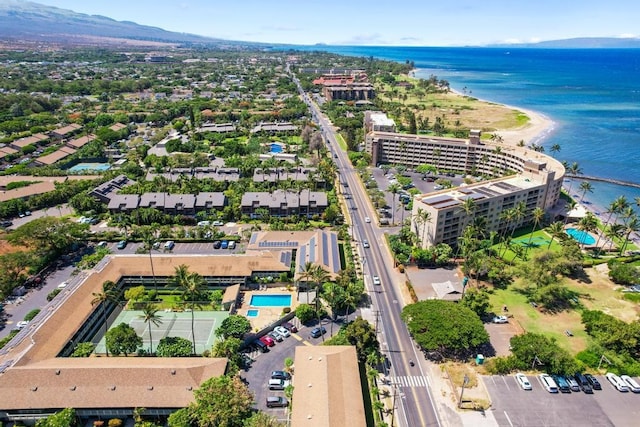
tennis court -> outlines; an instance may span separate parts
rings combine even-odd
[[[535,248],[542,246],[548,246],[550,242],[549,240],[541,236],[533,236],[533,238],[515,239],[510,241],[513,244],[517,244],[521,246]]]
[[[161,311],[157,313],[161,321],[157,326],[152,323],[145,323],[141,316],[144,312],[136,310],[123,310],[109,327],[114,327],[122,323],[130,325],[143,340],[142,348],[148,351],[150,346],[149,333],[150,326],[154,352],[161,338],[169,337],[180,337],[192,341],[191,312],[183,312]],[[205,350],[211,350],[216,338],[215,331],[229,314],[221,311],[194,311],[194,328],[196,353],[200,354]],[[96,347],[95,353],[105,353],[105,342],[103,337]]]

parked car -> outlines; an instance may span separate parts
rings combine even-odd
[[[276,326],[274,329],[275,333],[276,332],[283,337],[286,338],[290,337],[291,334],[289,330],[282,326]]]
[[[268,383],[268,388],[271,390],[283,390],[289,385],[289,381],[284,380],[280,379],[270,379]]]
[[[274,346],[275,345],[275,341],[270,337],[266,335],[260,338],[260,342],[261,341],[270,347]]]
[[[593,390],[601,390],[602,388],[600,383],[593,375],[589,374],[584,374],[584,376],[587,380],[591,386]]]
[[[268,335],[270,337],[274,340],[278,342],[282,342],[284,339],[284,337],[282,336],[274,330],[274,331],[269,332]]]
[[[264,342],[258,339],[253,342],[254,347],[264,353],[269,351],[268,345]]]
[[[201,226],[202,227],[211,225],[210,221],[199,221],[197,224],[197,226]]]
[[[272,371],[271,378],[272,379],[276,379],[289,380],[291,379],[291,375],[287,372],[283,371]]]
[[[228,242],[228,249],[231,250],[235,249],[236,245],[236,241],[232,240]]]
[[[571,393],[571,389],[568,383],[565,379],[565,378],[560,375],[554,375],[553,378],[557,385],[560,392],[565,393]]]
[[[102,248],[108,247],[107,246],[107,242],[105,241],[100,241],[97,245],[97,247]]]
[[[589,381],[586,377],[586,376],[580,373],[579,373],[574,376],[575,380],[579,385],[582,391],[587,394],[591,394],[593,393],[593,389]]]
[[[508,323],[508,318],[505,316],[495,316],[494,318],[493,316],[492,322],[496,324],[503,324]]]
[[[622,375],[621,374],[620,379],[626,383],[626,384],[633,393],[640,393],[640,384],[639,384],[631,377],[627,375]]]
[[[320,326],[321,327],[316,327],[311,330],[310,334],[312,338],[317,338],[325,334],[326,333],[326,329],[324,327]]]
[[[287,407],[289,403],[286,397],[280,396],[270,396],[266,398],[266,406],[270,408],[277,407]]]
[[[17,322],[16,327],[16,329],[20,330],[27,326],[28,326],[29,322],[24,320],[22,321]]]
[[[164,247],[165,250],[172,250],[175,246],[175,242],[170,240],[170,241],[165,242]]]
[[[213,248],[216,249],[220,249],[221,247],[221,241],[217,240],[213,242]]]
[[[281,325],[281,326],[287,329],[292,333],[296,333],[298,332],[298,328],[296,326],[289,322],[286,322]]]
[[[57,289],[61,290],[66,288],[68,284],[68,282],[66,281],[65,281],[61,282],[61,283],[57,285]]]
[[[543,373],[538,376],[539,379],[544,388],[550,393],[558,393],[558,387],[556,383],[552,377],[550,375]]]
[[[620,392],[629,392],[629,386],[617,375],[613,373],[609,372],[605,376],[608,381]]]
[[[125,240],[120,240],[117,245],[117,249],[121,250],[127,247],[127,241]]]
[[[223,249],[227,249],[228,247],[228,242],[227,240],[223,240],[221,243],[221,244],[220,248]]]
[[[215,221],[213,221],[212,224],[214,226],[221,226],[225,224],[221,221],[217,220]]]
[[[573,377],[569,376],[564,376],[564,378],[568,384],[572,392],[579,392],[581,389],[580,385],[578,383]]]
[[[532,390],[532,386],[527,377],[522,373],[516,373],[515,378],[518,383],[523,390]]]
[[[376,285],[381,285],[381,281],[379,277],[380,276],[373,276],[373,284]]]

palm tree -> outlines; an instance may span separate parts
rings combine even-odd
[[[102,285],[102,292],[93,292],[92,294],[93,298],[91,302],[91,306],[100,305],[102,309],[103,319],[105,338],[108,331],[107,314],[107,310],[106,305],[111,302],[117,302],[117,295],[115,289],[116,284],[112,281],[105,281]],[[108,350],[105,344],[105,351],[108,358],[109,355]]]
[[[197,273],[190,273],[187,265],[182,264],[175,268],[175,275],[170,282],[180,290],[180,297],[185,303],[189,303],[191,311],[191,326],[192,332],[193,354],[196,354],[195,339],[195,329],[194,308],[204,300],[205,282],[203,278]]]
[[[580,168],[578,163],[577,162],[573,162],[570,166],[566,167],[567,174],[576,177],[581,174],[582,174],[582,170]],[[574,181],[572,178],[568,191],[569,197],[571,197],[571,193],[572,187]]]
[[[416,218],[416,225],[422,225],[422,232],[420,237],[421,247],[424,247],[424,240],[426,232],[426,225],[431,222],[431,213],[428,211],[418,207]]]
[[[156,241],[155,237],[149,229],[145,229],[143,233],[142,241],[144,250],[148,252],[149,256],[150,263],[154,289],[157,295],[157,282],[155,274],[152,253],[153,248]]]
[[[395,183],[392,183],[387,189],[387,191],[391,193],[393,195],[392,198],[392,225],[395,225],[395,205],[396,195],[400,190],[401,188],[399,184]]]
[[[592,184],[588,181],[582,181],[580,185],[580,188],[582,191],[581,201],[584,202],[584,198],[587,192],[591,193],[593,192],[593,188]]]
[[[526,254],[530,248],[533,235],[536,230],[538,225],[540,224],[543,219],[545,215],[545,211],[541,208],[540,207],[536,207],[532,212],[533,220],[533,228],[530,234],[529,240],[527,244],[527,249],[525,253],[526,256]]]
[[[548,249],[550,248],[553,240],[554,239],[560,240],[562,238],[566,235],[564,229],[564,225],[562,222],[558,221],[553,223],[548,227],[548,231],[551,235],[551,238],[549,242]]]
[[[579,242],[580,246],[584,247],[586,238],[588,232],[594,231],[597,227],[598,223],[597,219],[593,213],[589,212],[578,222],[578,228],[584,232]]]
[[[298,281],[304,281],[307,295],[307,299],[306,301],[308,305],[309,301],[309,282],[312,278],[315,265],[307,260],[299,273],[299,277]]]
[[[316,312],[318,323],[320,323],[320,311],[318,306],[320,297],[319,298],[320,290],[324,282],[328,281],[330,277],[327,271],[319,265],[316,265],[312,271],[311,276],[315,284],[316,293],[315,298]],[[322,339],[324,342],[324,335]]]
[[[623,195],[617,198],[610,203],[607,210],[608,215],[603,225],[604,230],[607,230],[611,223],[614,214],[617,216],[628,204],[626,197]],[[604,233],[599,233],[597,242],[596,243],[596,247],[598,247],[601,238]]]
[[[474,199],[470,198],[466,198],[463,202],[459,209],[459,210],[464,212],[466,216],[463,221],[463,228],[465,228],[471,221],[476,208],[476,204]]]
[[[554,144],[550,147],[550,151],[553,155],[553,153],[557,153],[561,151],[561,147],[558,143]]]
[[[155,304],[149,303],[145,303],[142,309],[142,314],[137,317],[143,320],[147,325],[149,329],[149,340],[150,338],[149,354],[153,356],[152,330],[152,325],[156,326],[156,327],[163,323],[162,316],[157,314],[159,310]]]
[[[623,226],[623,230],[624,240],[620,250],[620,257],[624,253],[628,245],[630,238],[631,234],[640,230],[640,219],[634,215],[625,222]]]
[[[564,224],[567,224],[569,217],[569,215],[568,214],[576,208],[577,204],[577,202],[572,198],[570,198],[567,202],[565,207],[567,210],[567,212],[564,219]]]
[[[439,162],[441,154],[441,150],[438,148],[437,148],[433,150],[433,157],[434,157],[436,161],[435,163],[436,170],[436,174],[439,175]]]

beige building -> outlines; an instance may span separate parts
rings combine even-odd
[[[365,149],[371,156],[373,164],[403,164],[412,169],[422,164],[430,164],[440,171],[453,171],[467,175],[479,176],[508,176],[453,189],[415,196],[412,215],[412,229],[420,232],[423,247],[444,243],[455,245],[464,228],[473,218],[484,217],[488,231],[501,231],[507,224],[500,219],[502,212],[524,202],[527,214],[516,223],[510,222],[509,227],[517,227],[531,221],[531,213],[536,207],[548,211],[558,201],[565,171],[563,165],[554,158],[526,148],[481,142],[480,131],[471,130],[469,140],[375,131],[366,134]],[[419,209],[429,212],[431,219],[425,225],[416,220]],[[462,206],[466,199],[474,199],[475,210],[468,215]]]
[[[354,346],[297,346],[295,354],[295,368],[293,402],[291,417],[291,427],[330,427],[339,426],[362,427],[366,426],[363,395],[359,372],[356,350]]]

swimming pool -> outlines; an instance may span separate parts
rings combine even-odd
[[[282,144],[272,143],[270,147],[270,152],[273,153],[281,153],[283,150]]]
[[[107,163],[79,163],[70,168],[69,167],[69,172],[78,172],[93,171],[97,171],[102,172],[110,169],[111,165]]]
[[[247,317],[249,318],[253,318],[258,317],[259,313],[259,310],[255,309],[250,309],[248,310],[247,311]]]
[[[594,237],[588,233],[584,231],[573,228],[568,228],[565,230],[569,236],[570,236],[579,243],[585,245],[593,245],[596,241]]]
[[[282,294],[273,294],[271,295],[254,295],[251,297],[250,306],[255,307],[287,307],[291,305],[291,295]]]

